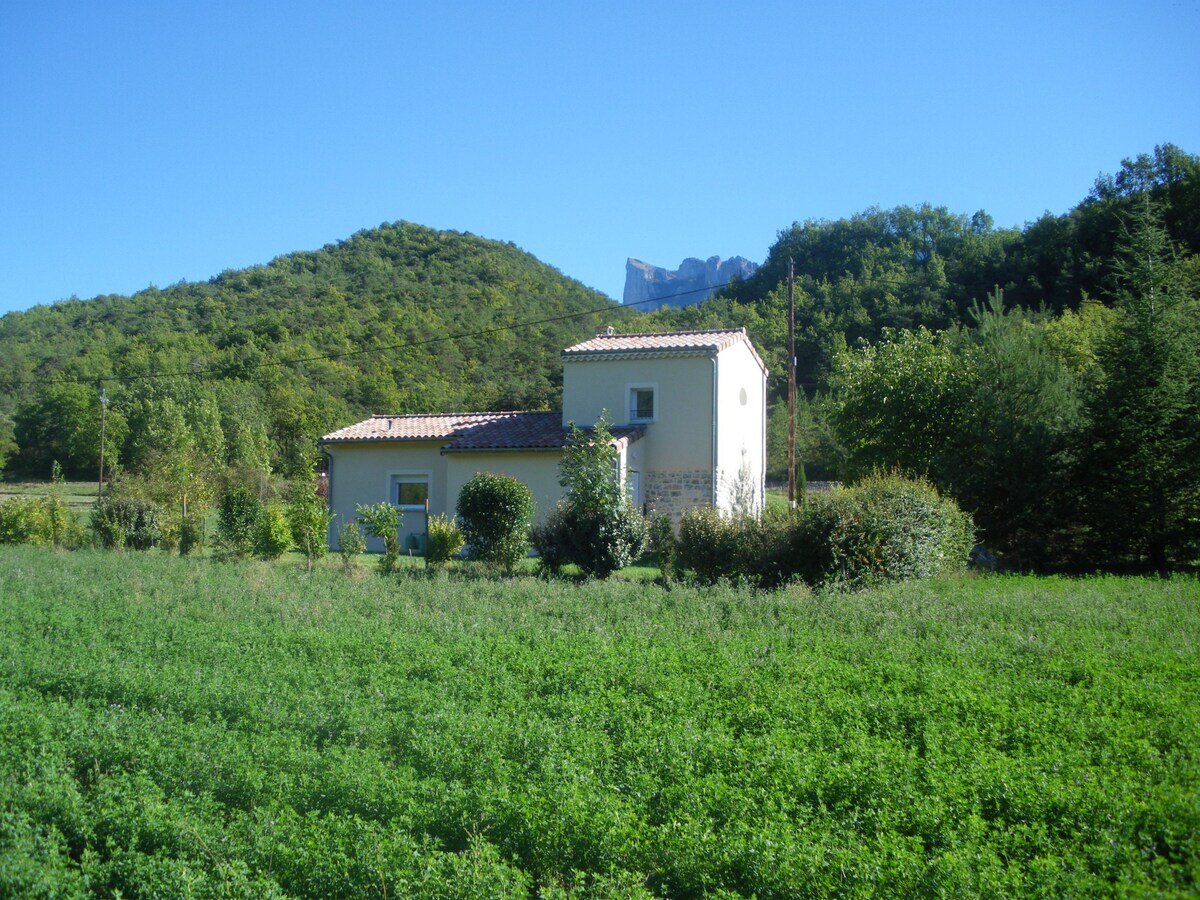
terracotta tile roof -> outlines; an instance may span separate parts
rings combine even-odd
[[[522,450],[558,450],[564,446],[568,432],[562,427],[562,414],[558,412],[497,412],[491,413],[420,415],[376,415],[356,424],[325,435],[321,441],[326,443],[431,440],[445,440],[442,452]],[[640,427],[624,427],[611,430],[618,445],[626,445],[638,439],[645,430]]]
[[[607,356],[642,356],[703,354],[713,351],[720,352],[740,342],[745,343],[761,367],[766,368],[749,340],[744,328],[725,330],[638,334],[598,334],[593,338],[564,349],[561,354],[566,358],[593,358]]]
[[[481,425],[512,413],[476,413],[472,414],[400,415],[374,415],[363,421],[328,434],[321,439],[325,442],[355,441],[433,440],[448,439],[457,435],[465,428]]]

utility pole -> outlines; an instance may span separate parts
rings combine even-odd
[[[106,409],[108,404],[108,399],[105,390],[101,387],[100,399],[101,409],[100,452],[98,487],[98,494],[97,503],[102,502],[102,497],[104,474],[105,438]]]
[[[796,506],[796,452],[795,429],[796,380],[795,331],[794,280],[794,260],[789,257],[788,286],[788,302],[789,306],[788,323],[788,491],[789,507],[794,510]]]

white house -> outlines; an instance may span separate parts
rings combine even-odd
[[[563,350],[563,412],[507,412],[394,416],[377,415],[324,436],[321,443],[330,461],[330,506],[343,519],[354,519],[355,505],[389,500],[405,512],[400,542],[416,542],[425,529],[424,513],[454,515],[459,490],[480,471],[511,475],[529,485],[537,502],[539,518],[554,507],[561,495],[557,469],[570,424],[589,427],[606,411],[611,421],[620,478],[637,506],[677,516],[693,506],[714,506],[724,511],[757,511],[763,507],[766,464],[766,368],[743,330],[652,334],[602,334]]]

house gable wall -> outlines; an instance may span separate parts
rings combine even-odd
[[[746,513],[759,511],[763,508],[766,458],[765,414],[766,374],[746,343],[738,343],[724,350],[719,356],[717,420],[719,436],[717,446],[717,506],[724,512]]]

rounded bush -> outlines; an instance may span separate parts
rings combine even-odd
[[[746,582],[763,587],[775,587],[792,579],[796,573],[789,557],[796,520],[790,516],[765,515],[761,518],[747,515],[724,517],[711,507],[687,511],[680,522],[679,563],[681,568],[691,571],[699,581],[712,584],[723,578],[736,582]]]
[[[837,583],[854,589],[882,582],[924,577],[964,568],[974,543],[974,528],[971,519],[949,497],[942,497],[930,483],[893,474],[875,473],[850,487],[810,497],[794,544],[803,576],[812,583]]]
[[[104,547],[111,549],[124,549],[147,550],[157,545],[161,536],[156,506],[147,501],[130,498],[107,498],[92,511],[91,526]]]
[[[291,530],[284,509],[277,505],[273,504],[262,507],[255,530],[254,555],[259,558],[269,560],[278,559],[292,547]]]
[[[587,510],[576,504],[565,502],[557,507],[544,524],[534,531],[533,542],[540,555],[542,569],[557,574],[566,563],[576,563],[585,575],[602,579],[632,563],[647,549],[648,529],[645,518],[631,504],[623,503],[607,508]]]
[[[430,517],[427,526],[427,536],[425,558],[428,566],[443,566],[463,548],[465,539],[461,530],[453,519],[449,519],[444,515]]]
[[[513,477],[491,473],[479,473],[464,485],[458,499],[458,515],[470,558],[511,570],[527,551],[535,506],[531,491],[525,484]]]

